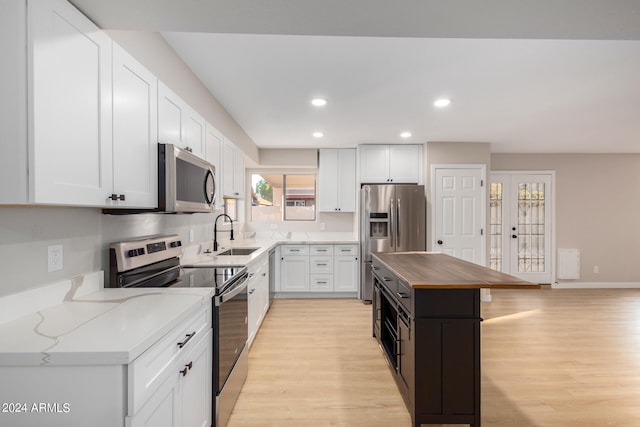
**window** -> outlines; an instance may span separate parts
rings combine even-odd
[[[254,173],[251,176],[251,188],[252,192],[251,205],[251,221],[258,222],[299,221],[314,221],[316,214],[316,198],[315,175],[311,174]]]

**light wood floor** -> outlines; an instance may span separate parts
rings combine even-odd
[[[640,426],[640,290],[492,290],[493,303],[482,303],[482,426],[594,426]],[[371,335],[371,307],[356,300],[275,300],[251,349],[249,375],[227,427],[261,426],[294,427],[312,426],[377,427],[411,427],[411,421],[375,340]]]

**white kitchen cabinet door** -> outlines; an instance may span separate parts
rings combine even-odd
[[[355,212],[356,206],[356,160],[355,149],[321,149],[319,163],[319,199],[318,203],[320,212]]]
[[[214,165],[215,169],[216,197],[215,204],[216,208],[222,208],[223,203],[221,183],[222,179],[222,171],[221,152],[223,145],[223,134],[213,126],[206,122],[205,135],[205,159]]]
[[[113,42],[113,193],[118,197],[123,196],[125,200],[111,201],[113,207],[154,208],[157,204],[157,78],[139,63],[117,44]]]
[[[392,183],[397,184],[403,183],[416,184],[421,182],[421,175],[420,171],[422,163],[422,147],[418,145],[391,145],[389,148],[389,177]]]
[[[206,123],[202,116],[199,115],[196,111],[189,107],[185,108],[186,113],[185,122],[185,149],[202,158],[205,158],[206,154],[206,140],[205,136],[206,130]]]
[[[186,374],[180,373],[181,389],[180,397],[181,427],[209,427],[212,423],[212,364],[213,350],[212,331],[211,328],[197,345],[185,356],[182,368]]]
[[[240,149],[236,148],[234,154],[234,187],[233,191],[237,198],[245,198],[245,191],[244,187],[245,183],[245,162],[244,155]]]
[[[184,148],[185,144],[183,131],[185,127],[184,121],[186,104],[163,83],[159,80],[158,85],[158,141],[161,143],[169,143]]]
[[[359,153],[360,159],[360,183],[389,183],[389,154],[388,145],[364,145],[360,147]]]
[[[357,292],[357,276],[359,264],[356,256],[334,256],[334,291],[339,292]]]
[[[423,180],[421,171],[423,163],[422,156],[422,146],[418,145],[362,145],[359,150],[360,162],[360,183],[384,183],[395,184],[408,183],[421,184]]]
[[[283,256],[281,260],[280,272],[281,276],[280,290],[284,292],[305,292],[309,290],[309,256]]]
[[[30,201],[36,203],[69,205],[104,206],[112,186],[111,40],[90,21],[69,3],[63,0],[28,1],[28,29],[31,55],[30,70],[31,74],[29,114],[30,125],[29,146]]]
[[[226,197],[233,198],[244,198],[244,176],[245,172],[244,167],[244,154],[230,141],[225,139],[223,146],[223,178],[222,182],[223,192],[222,194]]]
[[[125,418],[125,427],[181,427],[181,420],[179,417],[179,406],[181,401],[180,394],[180,382],[179,373],[164,381],[162,386],[134,416]]]

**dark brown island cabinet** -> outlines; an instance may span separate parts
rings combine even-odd
[[[481,329],[480,288],[514,288],[523,289],[540,288],[538,285],[462,260],[440,253],[419,252],[373,253],[374,294],[373,299],[373,333],[381,348],[409,412],[414,427],[424,424],[468,424],[474,427],[481,427],[481,375],[480,333]]]

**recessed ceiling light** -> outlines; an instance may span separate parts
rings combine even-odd
[[[450,99],[446,98],[440,98],[442,99],[438,99],[434,102],[434,106],[442,108],[447,106],[450,105],[451,101]]]
[[[402,132],[400,135],[401,138],[410,138],[412,135],[412,133],[410,132]]]
[[[315,106],[323,106],[327,104],[327,100],[326,99],[318,98],[314,98],[316,99],[312,99],[311,103]]]
[[[321,132],[315,132],[311,135],[313,135],[313,137],[317,138],[321,138],[325,135]]]

